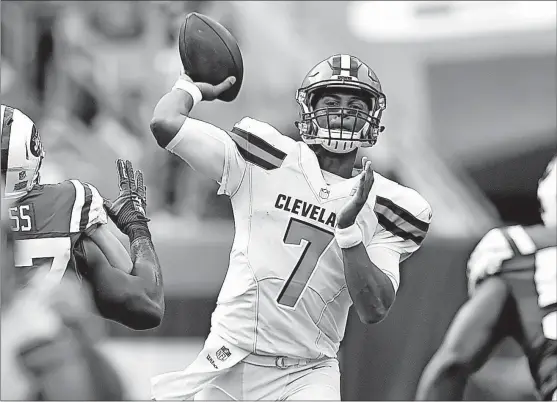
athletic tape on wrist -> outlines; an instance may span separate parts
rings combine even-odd
[[[174,85],[172,89],[180,89],[188,93],[192,97],[193,101],[193,106],[199,103],[202,99],[202,94],[199,88],[193,83],[182,78],[179,78]]]

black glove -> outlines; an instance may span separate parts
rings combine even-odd
[[[136,238],[142,236],[146,236],[150,238],[150,233],[147,224],[149,220],[146,216],[146,188],[144,185],[143,173],[139,170],[134,174],[132,163],[128,160],[117,159],[117,165],[119,188],[120,192],[117,198],[112,202],[106,199],[103,202],[109,216],[121,232],[131,237]]]

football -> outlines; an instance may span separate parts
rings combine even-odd
[[[221,94],[218,99],[227,102],[233,101],[237,96],[241,88],[243,77],[243,59],[237,41],[226,28],[214,20],[204,15],[194,12],[188,14],[180,27],[179,38],[179,50],[182,63],[186,74],[195,82],[204,82],[215,85],[220,83],[230,76],[236,77],[236,81],[233,87]]]

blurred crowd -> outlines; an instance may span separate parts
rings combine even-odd
[[[56,182],[72,176],[94,183],[104,193],[114,186],[110,172],[117,156],[132,159],[145,172],[150,192],[151,214],[156,216],[157,212],[181,215],[231,217],[226,206],[205,202],[203,194],[212,191],[196,181],[188,168],[157,147],[149,132],[149,122],[155,102],[173,83],[181,68],[176,46],[179,17],[192,10],[204,11],[212,6],[210,2],[111,2],[103,3],[42,1],[38,2],[5,2],[2,6],[2,97],[28,113],[38,123],[48,155],[45,161],[43,181]],[[233,21],[233,14],[226,17]],[[199,198],[190,196],[200,193]]]

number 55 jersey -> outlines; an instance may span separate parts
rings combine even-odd
[[[248,118],[236,124],[225,144],[225,164],[218,194],[230,195],[235,219],[235,236],[230,256],[230,265],[212,317],[212,332],[243,349],[256,354],[308,359],[336,356],[345,328],[349,308],[352,303],[345,280],[341,249],[334,239],[334,229],[339,211],[355,192],[359,177],[344,179],[321,170],[314,152],[304,142],[297,142],[281,134],[270,125]],[[428,230],[431,217],[431,207],[417,192],[375,174],[375,181],[366,205],[358,216],[357,222],[363,233],[363,241],[372,260],[376,249],[383,248],[396,252],[403,260],[419,248]],[[397,290],[400,279],[397,264],[396,269],[382,268]]]
[[[31,279],[39,281],[47,279],[58,283],[67,271],[78,273],[76,265],[79,258],[84,258],[79,241],[84,234],[92,232],[98,225],[107,223],[107,216],[103,206],[103,200],[95,186],[76,180],[70,180],[55,184],[35,185],[28,193],[11,204],[8,212],[14,237],[16,276],[17,282],[24,287]]]

